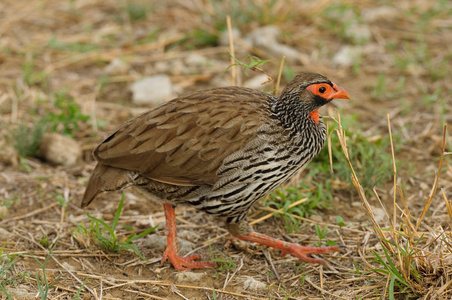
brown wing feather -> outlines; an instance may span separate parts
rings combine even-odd
[[[154,180],[176,185],[193,185],[206,184],[213,185],[218,179],[216,172],[225,158],[232,153],[242,148],[257,136],[258,128],[264,123],[263,116],[268,113],[268,103],[271,98],[268,94],[249,89],[229,87],[195,93],[185,97],[175,99],[151,110],[146,113],[126,122],[123,126],[95,149],[94,155],[100,163],[114,167],[140,172],[144,176]]]

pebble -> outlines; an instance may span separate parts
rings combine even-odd
[[[15,287],[8,288],[8,291],[11,295],[13,300],[14,299],[29,300],[36,299],[35,297],[35,293],[32,293],[28,291],[25,285],[17,285],[19,286]]]
[[[0,148],[0,164],[2,164],[16,166],[18,165],[18,155],[16,150],[13,146],[5,145],[1,147]]]
[[[385,211],[381,208],[376,207],[372,207],[372,211],[374,215],[374,219],[376,223],[381,224],[383,224],[387,222],[387,219]]]
[[[258,28],[248,34],[244,40],[252,46],[268,52],[272,55],[279,58],[285,55],[287,62],[297,62],[301,60],[302,56],[300,52],[294,48],[284,44],[282,44],[277,40],[281,34],[280,30],[275,26],[270,25]]]
[[[357,59],[362,53],[362,47],[344,46],[333,56],[332,62],[334,66],[339,67],[345,68],[346,67],[351,67]]]
[[[0,240],[5,241],[11,236],[11,233],[8,231],[0,227]],[[2,206],[0,208],[0,217],[2,217],[2,215],[1,208],[5,208],[5,212],[7,210],[6,207]]]
[[[228,30],[225,30],[221,32],[219,38],[219,44],[222,46],[228,46],[229,48],[229,34]],[[234,41],[236,41],[237,38],[241,38],[241,33],[239,29],[233,27],[231,30]],[[236,45],[236,42],[233,44]]]
[[[123,75],[128,73],[131,67],[130,66],[130,65],[121,59],[119,58],[115,58],[105,67],[104,71],[109,75]]]
[[[244,82],[243,86],[246,87],[259,90],[265,89],[268,90],[272,88],[272,83],[270,82],[265,83],[267,84],[261,84],[269,80],[265,74],[260,74],[258,75],[253,77]]]
[[[133,93],[132,100],[135,104],[154,106],[164,101],[170,100],[173,96],[173,86],[170,79],[167,75],[154,75],[156,76],[147,77],[133,83],[130,89]]]
[[[392,20],[398,17],[400,13],[399,12],[396,7],[386,6],[380,6],[378,7],[372,7],[366,8],[362,10],[362,18],[364,21],[372,23],[372,22],[388,20]]]
[[[366,24],[354,23],[352,24],[346,28],[345,33],[346,36],[351,39],[356,43],[358,44],[362,44],[366,43],[370,40],[372,35],[369,26]]]
[[[244,289],[254,291],[263,290],[266,288],[267,284],[264,283],[255,279],[255,278],[247,276],[247,278],[244,282]]]
[[[159,248],[160,249],[166,249],[167,243],[167,238],[168,237],[155,234],[150,234],[143,242],[143,246],[147,247],[151,249]],[[180,253],[183,255],[195,249],[195,244],[188,241],[180,238],[178,236],[178,241]]]
[[[82,152],[81,148],[78,143],[74,140],[64,135],[57,133],[47,133],[43,135],[42,141],[40,147],[38,151],[38,156],[48,162],[56,165],[71,166],[73,165],[81,158]]]
[[[202,279],[206,274],[207,273],[199,273],[184,271],[186,272],[177,272],[175,276],[176,282],[181,283],[183,282],[188,283],[192,283],[201,281]]]
[[[185,62],[188,66],[193,67],[204,67],[207,63],[208,65],[208,61],[206,57],[195,53],[192,53],[185,58]]]

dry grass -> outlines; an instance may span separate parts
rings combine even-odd
[[[5,0],[0,3],[0,273],[1,286],[16,299],[34,299],[44,278],[51,287],[48,291],[48,299],[158,299],[294,299],[450,299],[452,295],[451,277],[452,171],[450,164],[451,140],[444,125],[452,121],[452,93],[451,72],[452,8],[449,1],[385,1],[379,5],[369,1],[236,1],[229,5],[213,1],[152,1],[145,8],[142,1],[21,1]],[[351,103],[336,102],[342,116],[334,117],[339,125],[331,137],[339,136],[340,146],[331,143],[331,153],[345,152],[352,171],[352,184],[338,175],[339,167],[335,161],[329,192],[332,196],[331,209],[321,209],[318,214],[308,218],[292,215],[305,225],[290,235],[284,231],[284,222],[272,216],[282,212],[259,204],[250,213],[249,220],[259,232],[305,244],[320,242],[315,229],[329,226],[325,238],[347,246],[344,251],[324,257],[330,266],[299,265],[297,260],[255,245],[244,246],[229,240],[225,229],[215,220],[190,208],[178,208],[178,230],[206,257],[210,257],[209,244],[217,257],[230,260],[222,270],[206,269],[202,279],[191,282],[177,282],[172,266],[159,264],[163,249],[151,249],[141,238],[135,242],[148,261],[141,260],[132,251],[106,252],[94,244],[93,236],[73,234],[80,223],[89,229],[90,219],[77,207],[93,166],[91,151],[95,145],[125,120],[147,108],[132,105],[128,85],[141,77],[161,73],[168,74],[179,93],[234,83],[241,84],[257,73],[243,74],[240,69],[222,74],[231,62],[225,46],[219,46],[216,39],[228,26],[226,15],[230,15],[230,26],[241,29],[242,37],[235,37],[233,54],[239,59],[251,54],[273,61],[263,68],[283,85],[295,72],[308,71],[323,73],[352,94]],[[77,166],[66,168],[53,166],[33,157],[15,158],[5,150],[14,143],[16,129],[22,126],[34,127],[39,119],[59,111],[54,105],[57,93],[64,90],[80,107],[80,112],[89,116],[72,135],[83,148],[83,159]],[[281,41],[301,51],[300,60],[281,63],[282,58],[248,46],[243,37],[255,28],[272,23],[282,29]],[[139,232],[164,221],[163,212],[136,190],[128,190],[119,225],[126,224]],[[386,177],[375,187],[364,184],[374,173],[356,152],[363,145],[353,144],[357,132],[377,148],[379,141],[391,138],[391,147],[379,150],[388,154]],[[102,196],[87,212],[111,223],[120,197],[119,193]],[[348,68],[332,65],[333,56],[345,45],[364,48]],[[108,76],[103,69],[117,57],[129,64],[126,72]],[[354,24],[365,24],[370,32],[369,40],[359,41],[347,33]],[[370,22],[367,12],[383,6],[395,9],[396,14]],[[265,283],[266,289],[245,289],[242,283],[250,277]],[[203,65],[189,64],[187,57],[204,56],[208,63]],[[118,226],[118,241],[126,238],[132,230]],[[305,182],[312,165],[296,178]],[[357,121],[349,128],[343,125],[357,114]],[[335,110],[329,106],[323,114],[336,116]],[[306,203],[304,196],[290,207]],[[345,225],[335,221],[338,215],[344,219]],[[164,235],[160,227],[155,234]],[[9,297],[0,293],[1,300]]]

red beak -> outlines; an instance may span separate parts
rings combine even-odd
[[[351,99],[350,96],[346,90],[342,88],[337,86],[337,85],[333,83],[333,87],[335,91],[335,92],[330,95],[329,100],[338,99]]]

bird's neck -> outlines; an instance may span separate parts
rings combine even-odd
[[[277,117],[285,129],[294,133],[302,133],[308,131],[319,131],[324,125],[322,118],[319,114],[317,109],[315,112],[311,112],[309,108],[304,106],[301,102],[297,101],[297,102],[284,101],[284,99],[276,99],[272,104],[272,110],[273,114]]]

